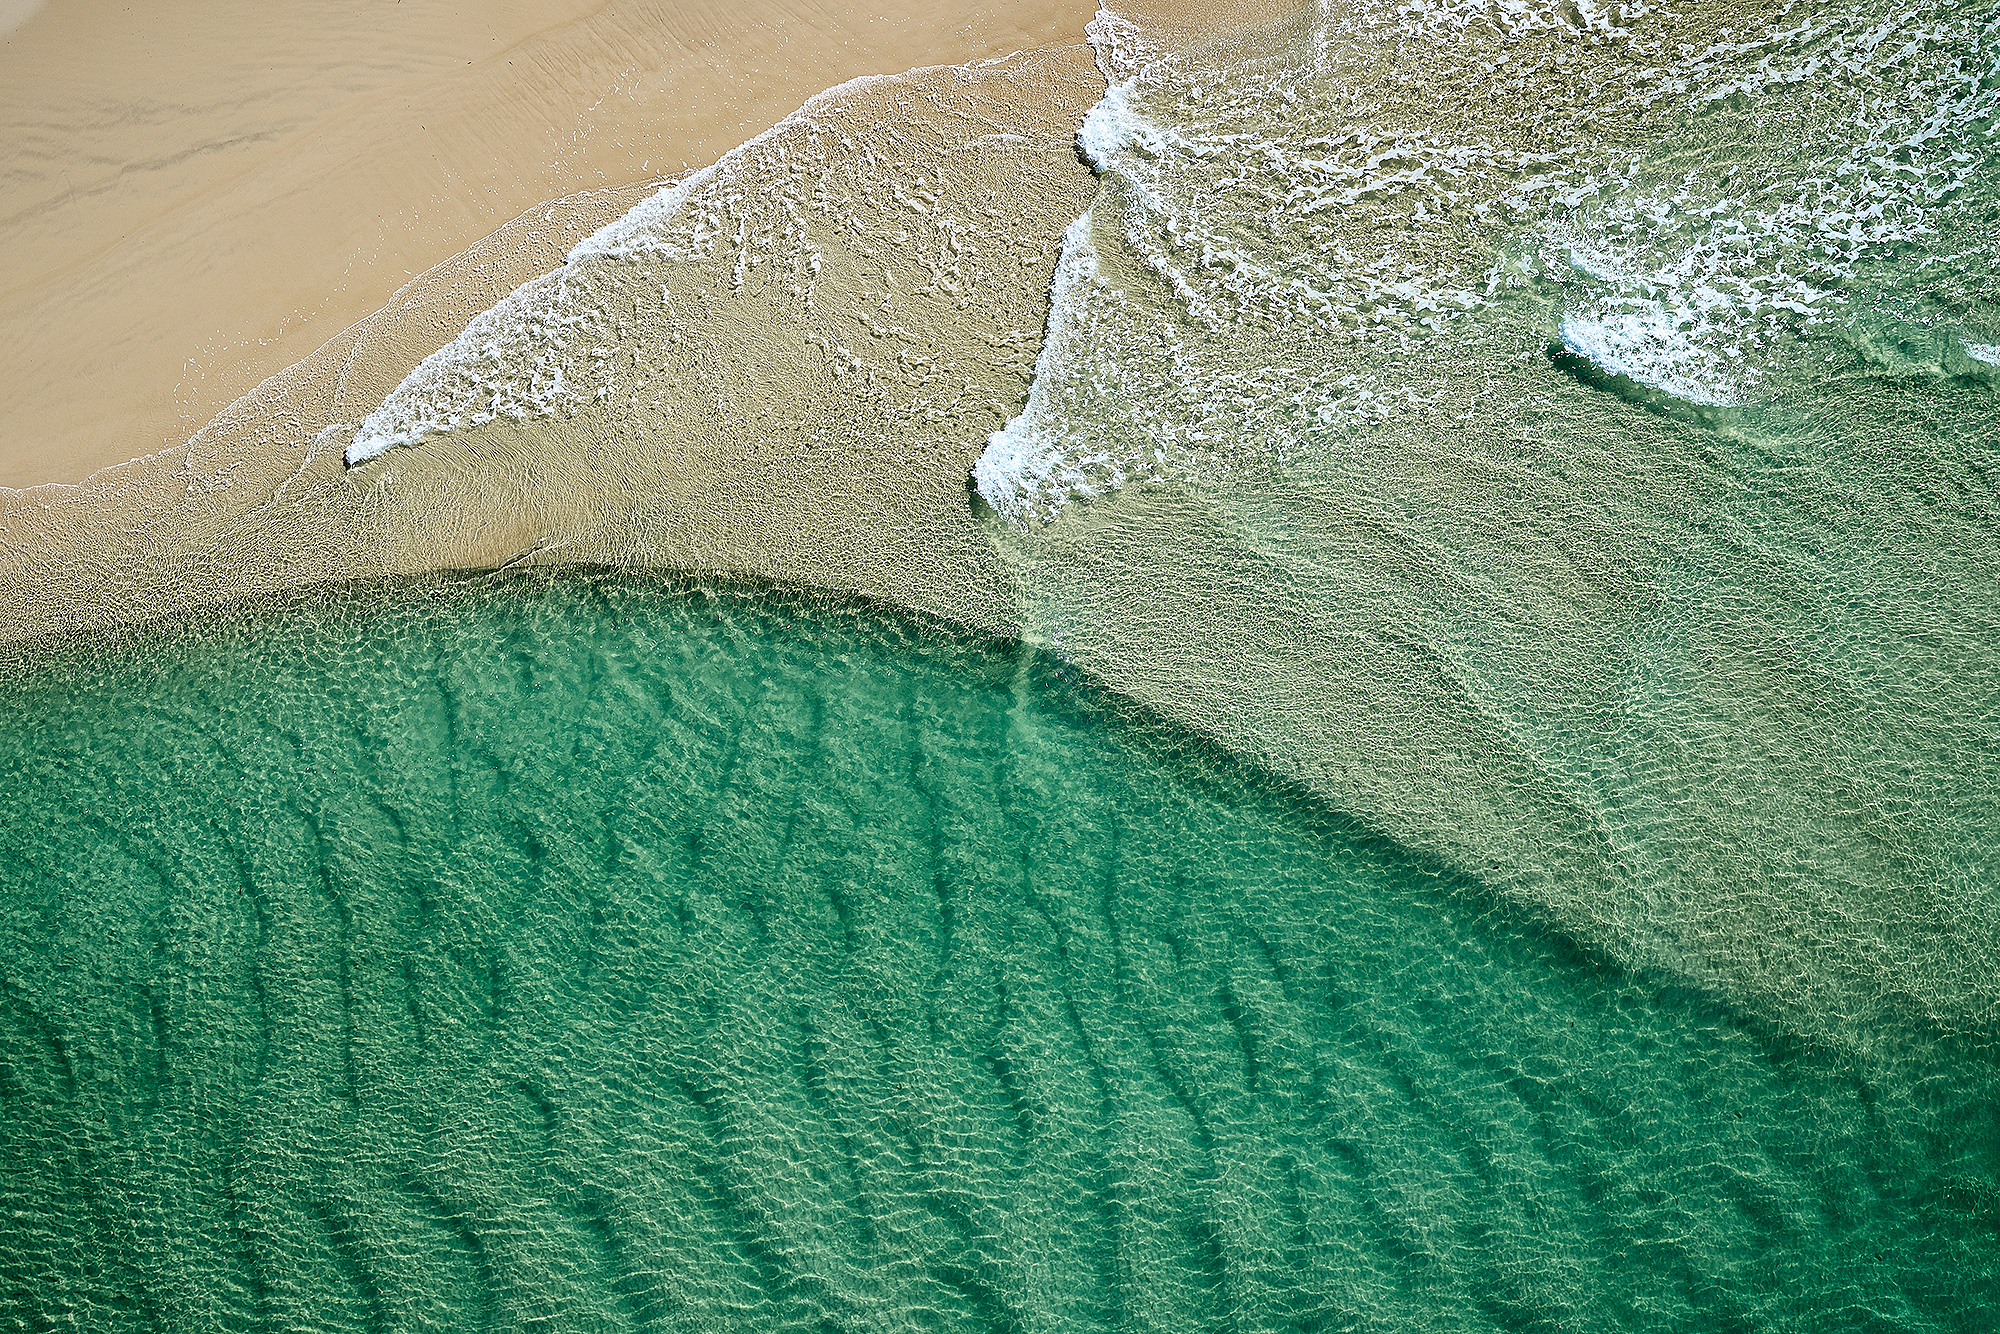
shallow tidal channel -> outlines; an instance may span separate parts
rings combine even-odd
[[[80,643],[8,668],[0,691],[0,1327],[183,1330],[623,1329],[1975,1329],[2000,1306],[2000,1083],[1990,1059],[1942,1050],[1893,1061],[1810,1047],[1702,993],[1612,967],[1458,876],[1094,684],[1057,656],[869,606],[769,588],[577,573],[347,586],[186,628]]]

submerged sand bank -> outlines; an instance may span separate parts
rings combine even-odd
[[[85,486],[0,495],[0,641],[201,610],[220,600],[351,576],[530,563],[649,566],[824,585],[1059,646],[1067,661],[1484,885],[1585,945],[1656,976],[1682,978],[1819,1041],[1922,1034],[1989,1044],[1995,1012],[1988,900],[1977,866],[1979,793],[1937,780],[1977,752],[1978,682],[1991,679],[1977,606],[1894,593],[1940,626],[1937,680],[1968,682],[1965,706],[1905,709],[1930,729],[1906,763],[1784,671],[1741,674],[1766,647],[1713,610],[1761,606],[1775,626],[1811,602],[1796,571],[1763,570],[1769,588],[1734,585],[1735,550],[1710,550],[1709,586],[1688,585],[1686,559],[1709,539],[1687,515],[1734,514],[1745,489],[1698,436],[1563,373],[1524,336],[1470,365],[1525,364],[1522,394],[1474,431],[1419,418],[1264,489],[1237,484],[1210,496],[1131,490],[1034,546],[997,535],[974,514],[966,475],[984,440],[1028,395],[1062,233],[1093,197],[1118,204],[1121,179],[1102,192],[1073,151],[1077,122],[1104,87],[1088,50],[1073,46],[977,68],[933,69],[841,88],[687,185],[679,206],[595,256],[563,261],[576,242],[649,195],[646,185],[575,196],[531,210],[220,415],[189,447],[95,475]],[[412,441],[346,470],[339,458],[376,413],[392,419],[372,439]],[[478,317],[478,331],[430,379],[409,372]],[[1885,426],[1878,448],[1905,467],[1923,457]],[[1641,442],[1622,457],[1577,453],[1578,440]],[[1115,295],[1136,269],[1111,262],[1092,272]],[[1539,412],[1559,395],[1576,429],[1550,430]],[[1829,811],[1789,795],[1854,792]],[[1490,397],[1490,380],[1456,373],[1463,393]],[[1574,486],[1579,456],[1602,485]],[[1912,679],[1891,656],[1877,679]]]
[[[893,6],[784,0],[651,4],[633,0],[476,4],[463,0],[411,0],[355,6],[305,0],[251,7],[219,0],[167,7],[130,7],[107,0],[56,0],[0,36],[0,385],[0,487],[81,481],[99,469],[178,445],[231,402],[380,306],[403,285],[539,201],[699,167],[774,123],[818,91],[853,77],[1079,42],[1093,6],[1073,0],[924,0]]]

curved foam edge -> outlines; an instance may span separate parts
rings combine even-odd
[[[521,421],[554,413],[572,394],[556,355],[566,347],[560,301],[566,275],[593,261],[627,261],[642,257],[689,258],[666,234],[695,196],[761,146],[858,91],[884,81],[909,78],[956,67],[926,66],[897,74],[866,74],[821,91],[768,129],[728,151],[714,163],[667,185],[571,247],[560,267],[529,280],[472,320],[454,340],[430,354],[365,418],[342,458],[351,468],[437,435],[478,427],[502,418]],[[484,395],[485,406],[465,408]]]
[[[1050,401],[1062,364],[1077,355],[1076,340],[1086,336],[1077,327],[1086,288],[1101,281],[1099,257],[1092,238],[1094,203],[1066,229],[1056,270],[1051,280],[1049,312],[1026,403],[1017,415],[989,436],[972,470],[973,489],[996,513],[1017,527],[1053,517],[1071,498],[1089,498],[1124,481],[1114,468],[1109,477],[1093,480],[1087,465],[1107,465],[1107,458],[1072,459],[1050,425],[1061,413]],[[1129,91],[1146,54],[1138,26],[1108,8],[1100,8],[1085,32],[1107,85],[1104,96],[1085,113],[1076,136],[1077,155],[1101,178],[1121,150],[1159,151],[1163,132],[1131,108]]]
[[[1565,349],[1609,374],[1621,376],[1684,401],[1705,406],[1736,406],[1743,400],[1723,382],[1717,355],[1695,342],[1666,308],[1658,302],[1645,302],[1628,311],[1590,316],[1574,315],[1563,318],[1557,336]]]
[[[773,170],[785,147],[751,148],[835,101],[835,123],[812,126],[834,163],[875,133],[927,155],[932,133],[910,140],[901,80],[925,90],[924,124],[964,159],[952,216],[923,211],[890,182],[858,204],[902,224],[945,230],[994,251],[979,261],[977,301],[932,294],[941,318],[965,312],[953,349],[973,388],[940,406],[919,381],[939,375],[926,359],[897,360],[899,340],[836,346],[858,259],[842,249],[818,289],[761,296],[759,283],[731,285],[727,260],[705,252],[684,276],[658,265],[684,303],[670,316],[691,331],[708,319],[696,289],[745,298],[712,333],[729,344],[718,358],[690,351],[684,367],[744,398],[760,376],[783,374],[798,403],[749,437],[685,413],[670,436],[633,435],[630,450],[595,448],[582,434],[606,425],[500,421],[477,441],[434,441],[389,470],[345,471],[448,424],[463,403],[454,389],[433,420],[397,409],[425,396],[425,382],[482,370],[464,359],[510,324],[583,309],[601,289],[640,280],[619,259],[672,223],[674,244],[693,244],[691,216],[706,205],[701,173],[545,202],[404,286],[388,304],[239,399],[182,447],[98,472],[85,482],[0,495],[0,642],[28,642],[184,615],[265,592],[381,575],[490,568],[519,561],[673,567],[853,590],[1000,633],[1008,627],[1004,579],[963,497],[978,442],[1020,404],[1064,229],[1088,204],[1094,181],[1069,150],[1078,122],[1106,86],[1081,43],[1026,50],[1005,58],[860,77],[828,89],[708,169],[710,184],[734,156]],[[595,348],[572,339],[561,384],[522,382],[517,409],[592,395],[568,363],[589,369]],[[875,458],[886,420],[847,429],[856,412],[923,417],[920,457]],[[883,250],[904,292],[918,294],[942,245]],[[790,298],[779,360],[756,334],[771,302]],[[1022,206],[1003,226],[973,205],[1011,196]],[[861,370],[900,374],[893,402]],[[660,381],[687,398],[696,380]],[[494,409],[491,389],[471,407]]]
[[[1088,210],[1067,228],[1051,292],[1048,324],[1029,389],[1028,400],[1021,412],[989,437],[972,470],[976,491],[997,513],[1017,524],[1060,506],[1060,492],[1091,494],[1094,489],[1043,425],[1055,412],[1048,401],[1058,366],[1073,353],[1072,342],[1077,335],[1071,326],[1077,303],[1073,293],[1099,278],[1098,256],[1091,237],[1092,213]]]

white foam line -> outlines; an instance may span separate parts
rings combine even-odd
[[[900,74],[865,74],[821,91],[774,125],[731,150],[708,167],[695,172],[636,205],[625,214],[578,242],[565,257],[566,266],[594,257],[625,259],[636,253],[652,252],[655,248],[636,244],[641,228],[661,228],[672,222],[699,188],[711,182],[755,148],[800,123],[810,121],[812,113],[837,98],[879,82],[965,66],[936,66],[919,67]]]
[[[1558,336],[1566,349],[1612,374],[1621,375],[1691,403],[1727,407],[1738,401],[1722,385],[1696,378],[1702,370],[1715,371],[1714,357],[1704,351],[1659,303],[1647,302],[1635,310],[1592,317],[1569,316],[1562,321]]]
[[[496,390],[485,407],[455,415],[450,422],[439,422],[419,410],[431,392],[458,378],[477,378],[480,362],[499,360],[527,333],[545,336],[569,270],[594,260],[623,261],[645,253],[680,257],[680,251],[660,238],[699,191],[737,167],[750,152],[800,123],[808,123],[841,99],[875,83],[942,71],[962,71],[990,64],[976,66],[931,65],[895,74],[864,74],[824,90],[766,130],[725,153],[718,161],[662,188],[570,248],[561,267],[532,278],[472,320],[454,340],[423,359],[366,419],[343,454],[349,468],[378,457],[393,449],[465,426],[477,427],[504,415],[517,418],[553,411],[566,390],[557,365],[544,383],[539,358],[529,357],[530,383],[511,397]],[[549,351],[561,347],[551,339]]]
[[[1062,362],[1077,355],[1069,326],[1080,304],[1073,295],[1079,287],[1098,281],[1097,255],[1091,238],[1092,212],[1088,209],[1066,231],[1051,290],[1049,316],[1026,403],[1019,414],[991,435],[974,466],[976,491],[1001,515],[1019,524],[1036,511],[1036,500],[1048,501],[1047,494],[1058,482],[1088,494],[1090,489],[1084,475],[1040,426],[1053,414],[1047,400]]]

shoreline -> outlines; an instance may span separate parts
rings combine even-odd
[[[220,12],[133,19],[104,0],[58,0],[0,40],[0,142],[13,142],[0,195],[0,245],[11,258],[0,278],[0,372],[17,388],[0,428],[0,486],[14,493],[49,484],[84,485],[105,470],[181,447],[244,396],[397,299],[405,289],[535,208],[585,192],[681,173],[715,160],[826,89],[855,78],[1077,43],[1093,9],[1067,0],[1004,7],[986,0],[929,0],[917,8],[807,7],[794,0],[682,7],[665,19],[626,0],[478,9],[462,0],[424,0],[399,7],[393,29],[367,30],[356,15],[298,0],[245,25]]]
[[[677,444],[611,424],[602,440],[529,441],[501,430],[485,439],[437,438],[383,466],[344,469],[340,455],[356,427],[418,363],[521,285],[561,267],[572,246],[663,188],[659,179],[537,203],[475,244],[410,279],[387,303],[232,402],[183,445],[98,470],[80,482],[0,490],[0,581],[19,592],[0,605],[0,640],[16,643],[190,613],[197,608],[330,581],[523,562],[662,566],[796,582],[908,602],[879,582],[917,547],[936,556],[918,608],[995,630],[1012,618],[1005,577],[966,505],[962,475],[986,435],[1027,391],[1020,342],[1039,342],[1060,235],[1096,188],[1073,152],[1075,125],[1104,88],[1089,47],[1071,45],[978,62],[851,79],[805,101],[846,124],[842,149],[812,169],[850,177],[898,154],[948,182],[969,215],[996,198],[1033,198],[1013,217],[988,208],[981,240],[993,262],[982,319],[940,309],[932,333],[987,390],[973,417],[912,455],[872,461],[862,448],[830,471],[810,440],[743,437],[725,415]],[[851,268],[822,286],[816,314],[781,294],[733,301],[724,264],[689,263],[674,281],[709,290],[658,342],[703,348],[699,378],[724,397],[766,392],[721,365],[751,366],[798,391],[795,420],[862,439],[868,395],[828,382],[826,350],[847,339],[868,275]],[[817,132],[790,113],[720,158],[752,196],[784,180],[786,156]],[[814,533],[829,522],[810,494],[830,484],[849,498],[836,551]],[[772,460],[788,455],[795,477],[771,476]],[[672,533],[658,522],[663,504],[682,515]],[[690,551],[687,524],[712,530]],[[879,227],[885,198],[862,210]]]
[[[1050,0],[1030,18],[1069,40],[999,55],[1021,24],[977,25],[997,9],[991,0],[934,0],[926,11],[975,20],[923,40],[963,40],[974,53],[961,63],[920,66],[892,74],[854,73],[797,95],[784,83],[761,84],[729,107],[755,106],[747,133],[715,144],[710,167],[529,201],[505,222],[408,277],[383,300],[336,330],[322,311],[317,344],[241,390],[177,444],[107,462],[77,479],[0,487],[0,583],[16,592],[0,602],[0,642],[14,643],[185,613],[196,607],[326,582],[441,569],[485,569],[524,559],[682,568],[809,583],[896,601],[988,630],[1013,626],[1012,577],[971,514],[964,478],[987,436],[1019,409],[1036,363],[1061,235],[1095,193],[1095,179],[1074,156],[1075,130],[1105,85],[1083,31],[1094,8]],[[635,529],[561,554],[547,548],[550,526],[602,515],[604,491],[624,487],[638,507],[652,500],[627,469],[589,495],[524,458],[467,462],[448,438],[421,457],[402,451],[428,494],[388,502],[338,465],[344,435],[371,413],[416,366],[519,286],[562,266],[569,248],[666,185],[705,173],[778,133],[808,108],[841,94],[936,97],[919,82],[979,78],[1007,104],[997,114],[1039,161],[1012,164],[1012,183],[990,192],[968,176],[966,204],[1000,221],[989,200],[1022,198],[1023,219],[1006,246],[1029,244],[1032,255],[1009,255],[992,328],[981,333],[939,324],[940,337],[988,343],[961,349],[988,390],[988,412],[897,486],[880,474],[862,489],[870,499],[840,517],[844,552],[827,567],[792,549],[825,516],[808,505],[790,506],[789,527],[718,520],[734,535],[698,550]],[[938,531],[952,555],[936,586],[902,598],[890,588],[857,585],[845,565],[876,542],[869,523],[887,522],[920,546]],[[1290,7],[1284,0],[1246,0],[1218,11],[1186,3],[1147,4],[1141,20],[1163,35],[1223,37]],[[733,331],[684,329],[727,358],[730,339],[759,344],[766,334],[739,321]],[[749,486],[744,456],[678,460],[704,474],[735,471],[734,485]],[[822,376],[838,338],[813,336],[820,353],[791,363],[803,382]],[[693,497],[655,457],[642,463],[680,504]],[[838,392],[815,409],[852,428],[855,403]],[[882,105],[874,125],[893,139],[908,108]],[[905,49],[885,39],[841,51],[843,61]],[[860,562],[895,582],[879,549]],[[0,38],[0,67],[16,42]],[[0,475],[11,463],[0,435]]]

